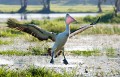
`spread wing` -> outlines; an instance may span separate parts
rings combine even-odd
[[[14,28],[21,31],[25,32],[32,35],[33,36],[39,39],[40,40],[45,40],[52,39],[50,40],[55,41],[56,33],[50,32],[42,29],[33,24],[22,24],[18,21],[15,19],[8,19],[7,23],[9,28]]]
[[[87,29],[93,27],[93,25],[97,24],[99,22],[100,18],[100,16],[96,21],[88,25],[83,26],[76,30],[70,33],[69,39],[70,38],[73,36],[77,35],[77,34],[82,32]]]

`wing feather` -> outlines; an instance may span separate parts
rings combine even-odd
[[[77,35],[77,34],[82,32],[87,29],[93,27],[93,25],[97,24],[99,22],[100,18],[100,16],[96,21],[88,25],[83,26],[76,30],[70,33],[69,38],[71,38],[73,36]]]
[[[33,24],[23,24],[18,21],[15,19],[8,19],[7,23],[9,28],[14,28],[21,31],[25,32],[32,35],[33,36],[39,39],[40,40],[45,40],[52,39],[50,40],[55,41],[56,33],[51,32],[44,30],[41,28],[40,28]]]

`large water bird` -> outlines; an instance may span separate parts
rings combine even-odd
[[[70,38],[75,35],[82,32],[83,31],[89,28],[93,27],[94,24],[95,26],[96,22],[97,24],[100,18],[98,18],[98,20],[88,25],[83,26],[76,30],[72,32],[70,32],[70,28],[69,25],[70,23],[75,21],[74,17],[73,19],[69,14],[66,14],[65,20],[66,26],[66,28],[64,32],[58,34],[54,32],[50,32],[43,29],[33,24],[24,24],[18,23],[20,22],[15,19],[8,19],[7,23],[9,28],[14,28],[21,31],[28,33],[37,38],[40,40],[46,40],[50,39],[55,42],[51,50],[51,58],[50,63],[52,63],[53,65],[54,61],[54,57],[56,57],[60,52],[60,50],[63,50],[62,52],[64,57],[63,63],[65,64],[69,64],[68,63],[65,57],[64,53],[64,46],[68,38]]]

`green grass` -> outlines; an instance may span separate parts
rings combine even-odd
[[[114,24],[109,26],[105,26],[108,24],[100,24],[92,28],[90,28],[90,29],[85,31],[80,34],[84,35],[88,34],[87,35],[100,34],[104,34],[111,35],[116,34],[120,35],[120,27],[118,25],[114,25]]]
[[[42,46],[38,47],[31,48],[28,50],[32,51],[32,55],[42,55],[47,54],[47,50],[48,48],[41,45]]]
[[[6,55],[10,56],[13,55],[20,56],[31,55],[33,53],[31,52],[24,51],[14,50],[8,50],[4,51],[0,51],[0,55]]]
[[[2,29],[0,32],[0,37],[15,37],[20,35],[23,34],[23,33],[17,30],[12,29],[8,28],[9,29]]]
[[[6,41],[0,40],[0,45],[5,45],[12,44],[14,42],[12,41]]]
[[[115,49],[111,47],[110,48],[106,48],[106,55],[110,57],[114,57],[115,55]]]
[[[101,51],[98,49],[93,49],[93,50],[79,51],[80,50],[76,51],[71,51],[69,52],[73,55],[84,56],[102,56],[103,55],[103,51]],[[116,55],[116,51],[115,53],[116,50],[115,49],[111,47],[107,47],[106,49],[105,47],[105,53],[104,54],[109,57],[115,57]]]
[[[56,71],[47,69],[45,68],[36,68],[33,66],[31,66],[31,67],[25,70],[15,70],[17,71],[3,68],[0,68],[0,77],[70,77],[75,75],[71,74],[70,74],[66,72],[63,74],[57,73]]]
[[[73,54],[73,55],[86,56],[93,56],[91,55],[95,56],[99,56],[101,54],[99,50],[97,49],[95,49],[91,51],[90,50],[86,51],[78,51],[80,50],[76,51],[71,51],[69,52]]]
[[[19,10],[20,6],[16,5],[0,5],[1,9],[0,7],[0,12],[17,12],[15,11]]]
[[[120,27],[115,25],[115,24],[119,24],[120,22],[120,14],[118,14],[118,17],[114,17],[113,18],[112,13],[108,13],[100,15],[99,15],[96,17],[87,16],[83,18],[79,17],[81,18],[77,18],[75,19],[79,22],[77,23],[72,23],[71,26],[71,31],[73,31],[79,28],[80,26],[78,25],[86,23],[88,24],[96,20],[97,20],[98,17],[101,17],[99,24],[100,22],[100,24],[96,26],[95,27],[90,29],[83,32],[82,34],[120,34]],[[57,19],[49,21],[50,20],[42,20],[44,21],[36,20],[32,20],[30,23],[38,25],[42,28],[49,31],[58,33],[64,31],[65,29],[65,27],[64,18],[57,18]],[[106,26],[109,22],[112,26]],[[105,24],[103,26],[103,23],[107,23]]]
[[[39,47],[32,47],[28,49],[28,51],[13,50],[0,51],[0,55],[6,55],[10,56],[14,55],[19,56],[32,55],[46,55],[48,51],[46,50],[48,50],[48,46],[44,46],[42,45]],[[86,56],[102,56],[103,55],[102,51],[101,51],[98,49],[94,49],[92,50],[81,51],[79,50],[74,51],[70,51],[67,53],[66,51],[66,54],[72,53],[70,55]],[[115,49],[111,47],[107,47],[109,48],[105,48],[105,55],[109,57],[114,57],[116,54]]]
[[[1,49],[0,54],[1,55],[8,55],[9,56],[14,55],[19,56],[32,55],[46,55],[48,51],[47,51],[49,47],[46,43],[42,42],[38,42],[40,43],[39,48],[38,46],[36,47],[32,47],[28,48],[28,50],[27,51],[15,50],[10,50],[2,51]]]
[[[29,34],[26,33],[21,36],[24,37],[25,40],[29,42],[42,42],[33,36]]]
[[[101,23],[109,23],[113,24],[116,23],[120,23],[120,14],[119,14],[116,16],[115,17],[113,12],[106,12],[108,13],[99,14],[99,15],[95,17],[89,16],[84,17],[83,20],[85,22],[92,22],[93,21],[99,17],[101,17],[100,22]]]
[[[72,6],[68,6],[60,5],[51,4],[51,7],[50,8],[52,12],[97,12],[98,10],[97,6],[93,5],[84,5],[86,6],[81,5],[77,5],[73,6],[72,4]],[[0,5],[1,9],[0,7],[0,12],[8,12],[6,13],[10,12],[13,13],[11,12],[16,12],[20,9],[20,5]],[[37,12],[41,10],[43,6],[39,5],[28,5],[27,10],[27,12]],[[104,5],[102,6],[103,12],[106,12],[114,10],[113,9],[113,7],[112,6]]]

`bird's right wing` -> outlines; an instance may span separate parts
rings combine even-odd
[[[97,24],[99,22],[100,18],[100,16],[96,21],[88,25],[83,26],[76,30],[70,33],[72,34],[69,35],[69,39],[70,38],[73,36],[77,35],[77,34],[82,32],[87,29],[93,27],[93,25]]]
[[[32,35],[33,36],[39,39],[40,40],[45,40],[52,39],[50,40],[55,41],[56,33],[50,32],[42,29],[33,24],[22,24],[18,21],[15,19],[8,19],[7,23],[9,28],[14,28],[21,31],[25,32]]]

